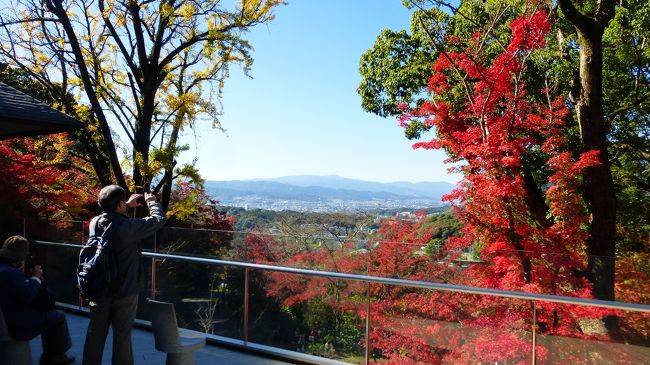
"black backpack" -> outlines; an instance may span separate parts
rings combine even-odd
[[[87,242],[82,248],[79,255],[79,263],[77,269],[77,286],[82,296],[87,299],[91,300],[95,300],[105,295],[114,293],[117,289],[119,285],[119,272],[115,255],[110,244],[110,236],[115,232],[124,219],[119,219],[110,223],[101,236],[95,234],[97,223],[100,217],[95,217],[91,222],[89,226],[89,237]]]

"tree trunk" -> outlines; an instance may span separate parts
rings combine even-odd
[[[165,162],[168,164],[165,169],[165,173],[163,177],[163,182],[161,196],[161,204],[166,212],[171,201],[171,195],[173,184],[173,172],[176,162],[172,159],[172,161]],[[171,151],[176,151],[179,134],[180,119],[182,119],[183,114],[179,113],[177,120],[174,124],[167,148]],[[172,152],[172,157],[174,154]]]
[[[545,201],[544,196],[541,190],[537,184],[530,169],[525,163],[522,169],[522,175],[526,192],[526,205],[529,213],[539,227],[548,228],[552,225],[551,221],[547,218],[549,208]]]
[[[580,55],[580,76],[581,92],[576,106],[581,138],[586,150],[599,150],[601,165],[590,168],[586,171],[586,196],[592,216],[588,246],[589,264],[588,269],[590,278],[594,286],[593,293],[597,299],[614,300],[616,211],[615,193],[607,149],[605,121],[603,113],[602,76],[602,35],[605,28],[598,25],[591,27],[592,31],[588,32],[579,31]]]
[[[154,113],[154,104],[156,88],[150,86],[152,77],[147,74],[151,71],[146,69],[143,70],[144,78],[144,86],[142,90],[142,104],[140,117],[136,125],[133,155],[134,167],[133,174],[136,192],[141,193],[150,191],[151,177],[148,172],[149,158],[149,150],[151,143],[150,139],[151,135],[151,130]]]
[[[112,185],[112,177],[110,165],[110,161],[106,157],[100,150],[93,139],[88,130],[84,128],[85,129],[73,132],[73,134],[85,149],[101,185],[102,186]]]
[[[589,229],[590,235],[587,243],[588,263],[588,276],[593,284],[592,294],[598,299],[614,300],[616,212],[616,201],[607,148],[607,133],[603,109],[603,50],[602,37],[609,21],[614,16],[615,4],[612,0],[599,1],[593,16],[588,17],[578,11],[570,0],[559,0],[560,7],[567,18],[577,30],[580,49],[579,74],[580,89],[576,104],[577,117],[580,129],[581,140],[584,146],[584,151],[598,150],[601,164],[586,171],[585,181],[586,199],[592,219]]]
[[[123,175],[109,126],[100,103],[96,95],[92,82],[92,78],[87,68],[82,50],[70,19],[67,14],[67,10],[63,6],[62,0],[52,0],[46,2],[47,7],[50,12],[55,15],[63,27],[65,32],[80,73],[81,79],[88,98],[94,113],[100,125],[101,133],[105,143],[106,149],[106,154],[109,158],[113,172],[118,185],[122,186],[124,189],[128,189],[125,179]]]

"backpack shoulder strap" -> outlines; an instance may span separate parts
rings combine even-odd
[[[97,224],[100,217],[101,216],[95,216],[91,221],[89,224],[89,237],[91,237],[95,236],[96,232]]]
[[[108,226],[103,231],[100,237],[104,238],[108,238],[112,233],[115,230],[122,224],[124,219],[116,219],[118,220],[111,221]],[[105,214],[103,214],[94,217],[89,224],[89,237],[96,237],[97,226],[99,219]]]
[[[104,238],[108,239],[118,227],[122,224],[125,219],[118,219],[111,221],[109,225],[104,231],[102,235]]]

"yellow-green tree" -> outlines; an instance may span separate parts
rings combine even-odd
[[[251,45],[242,37],[249,28],[272,20],[274,10],[283,0],[241,0],[226,4],[221,1],[46,0],[20,0],[2,11],[0,39],[4,61],[27,71],[42,83],[59,85],[62,108],[71,114],[88,113],[88,109],[81,110],[65,99],[71,94],[79,101],[90,106],[89,127],[82,141],[89,149],[93,164],[102,183],[116,182],[129,190],[163,192],[164,204],[168,205],[173,178],[183,176],[201,181],[194,166],[176,166],[175,157],[188,147],[178,144],[182,131],[205,119],[219,128],[218,117],[221,111],[220,95],[231,65],[239,65],[247,72],[252,64]],[[123,148],[128,161],[120,162],[118,148]],[[123,169],[131,168],[132,182],[127,182]]]

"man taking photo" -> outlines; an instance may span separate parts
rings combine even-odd
[[[131,337],[133,325],[137,309],[139,293],[144,290],[144,273],[141,257],[141,241],[152,235],[165,224],[165,213],[153,194],[133,194],[127,199],[125,190],[116,185],[110,185],[103,188],[98,194],[98,203],[103,213],[92,220],[89,229],[96,235],[101,235],[110,225],[114,225],[109,240],[118,269],[118,285],[110,292],[90,303],[91,316],[84,348],[83,365],[98,365],[102,363],[102,357],[109,326],[113,329],[112,365],[125,365],[134,364]],[[126,215],[128,206],[132,208],[145,205],[149,208],[149,216],[142,218],[130,218]]]

